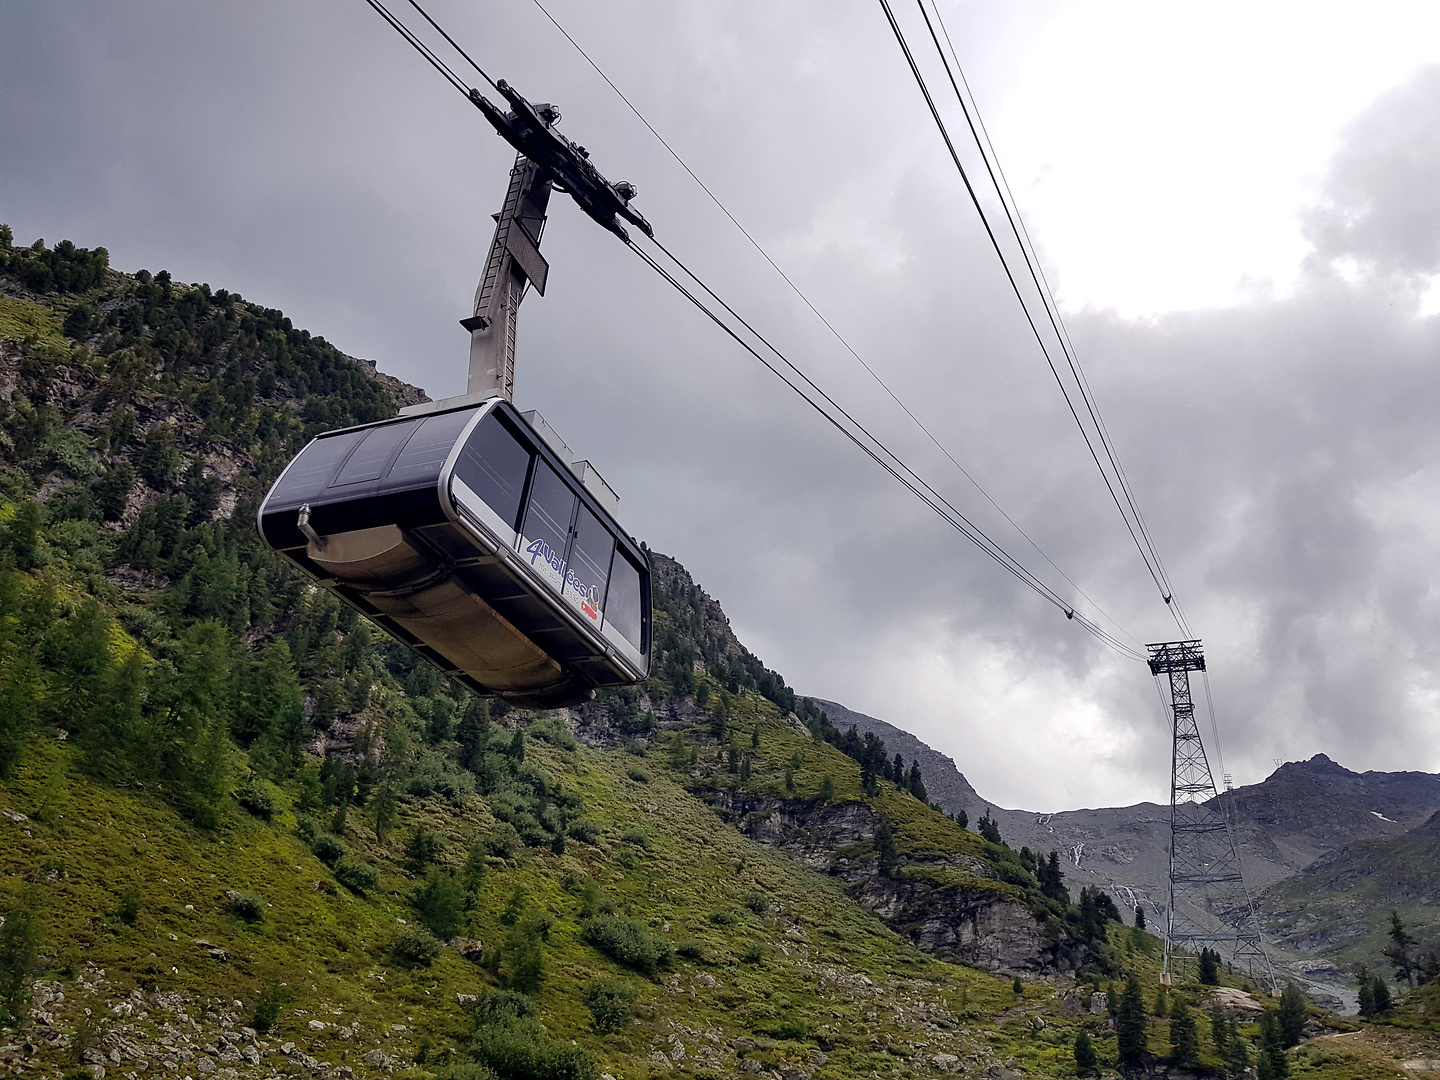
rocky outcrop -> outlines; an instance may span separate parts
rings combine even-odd
[[[918,860],[899,858],[882,872],[873,842],[881,816],[860,800],[823,803],[798,799],[759,798],[730,788],[700,793],[715,810],[753,841],[784,851],[811,869],[843,879],[849,896],[864,909],[876,915],[921,950],[941,958],[1012,975],[1073,970],[1085,959],[1084,947],[1061,933],[1051,933],[1026,905],[1014,899],[1012,890],[988,877],[989,867],[981,860],[958,853],[943,859]]]

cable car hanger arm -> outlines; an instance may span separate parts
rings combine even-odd
[[[495,85],[513,109],[506,113],[490,102],[476,88],[470,91],[469,98],[497,131],[517,152],[544,169],[555,188],[569,194],[587,215],[623,240],[628,241],[628,234],[616,218],[622,218],[653,238],[653,229],[643,216],[628,205],[636,194],[636,187],[625,180],[611,184],[588,159],[588,151],[567,139],[551,126],[560,119],[559,111],[552,105],[533,105],[501,79]]]

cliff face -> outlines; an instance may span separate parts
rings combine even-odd
[[[862,908],[877,915],[915,947],[941,958],[1007,974],[1071,971],[1084,958],[1083,949],[1045,938],[1043,922],[1016,897],[1016,890],[994,879],[990,865],[984,859],[962,853],[913,857],[897,856],[892,864],[883,867],[874,850],[883,815],[864,802],[827,803],[759,797],[738,792],[718,791],[707,801],[751,840],[783,851],[809,868],[842,880],[846,894]]]

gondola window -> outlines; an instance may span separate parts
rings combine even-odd
[[[563,590],[570,526],[578,499],[562,479],[545,461],[538,461],[522,534],[522,555],[538,576],[558,592]]]
[[[582,504],[577,517],[574,542],[567,569],[563,594],[592,623],[599,625],[604,606],[612,554],[615,546],[615,541],[609,530]]]
[[[623,553],[617,551],[610,576],[608,596],[605,607],[605,617],[607,625],[617,630],[638,650],[643,651],[641,608],[642,601],[640,572]]]
[[[512,531],[516,528],[531,454],[504,425],[499,418],[492,414],[483,419],[467,441],[454,469],[454,475],[479,496]]]

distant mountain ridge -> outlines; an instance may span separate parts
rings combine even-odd
[[[1243,872],[1261,910],[1264,929],[1280,947],[1315,959],[1298,961],[1298,970],[1328,971],[1330,981],[1343,978],[1335,966],[1361,961],[1377,967],[1387,913],[1398,908],[1424,943],[1440,933],[1440,775],[1418,772],[1352,772],[1322,753],[1304,761],[1284,763],[1261,782],[1231,791]],[[1167,899],[1169,806],[1151,803],[1044,814],[998,807],[975,790],[953,760],[897,726],[818,697],[815,701],[838,727],[876,733],[890,747],[920,762],[931,799],[950,813],[964,809],[973,824],[988,807],[1008,844],[1041,852],[1060,851],[1072,891],[1086,885],[1102,887],[1126,907],[1143,905],[1159,916]]]

